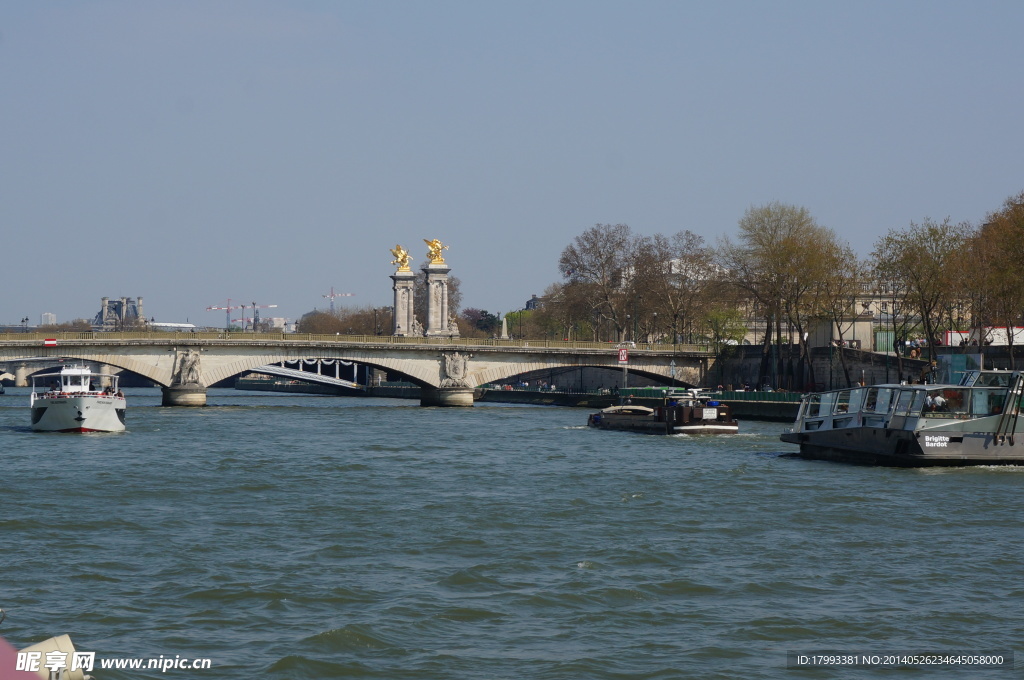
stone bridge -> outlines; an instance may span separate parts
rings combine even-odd
[[[164,405],[205,405],[207,386],[264,365],[310,358],[333,359],[361,363],[396,374],[422,387],[422,405],[472,406],[474,387],[532,371],[568,367],[621,368],[617,347],[606,343],[475,339],[469,338],[421,338],[390,336],[353,336],[265,333],[256,334],[228,333],[87,332],[44,335],[28,333],[0,334],[0,361],[12,366],[29,359],[68,359],[101,363],[131,371],[163,386]],[[715,358],[706,346],[642,344],[629,348],[628,372],[693,386],[702,385]]]

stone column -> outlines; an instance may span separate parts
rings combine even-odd
[[[29,386],[29,382],[28,378],[29,374],[28,364],[19,364],[15,369],[14,373],[15,377],[15,387],[22,387]]]
[[[408,336],[415,335],[414,292],[415,273],[410,270],[406,271],[399,270],[390,276],[394,282],[393,335],[398,336]]]
[[[426,337],[458,337],[458,330],[449,326],[451,316],[448,305],[448,275],[450,268],[445,264],[429,263],[422,268],[426,274],[427,290],[427,327],[425,333]]]

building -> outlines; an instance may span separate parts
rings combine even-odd
[[[57,324],[57,317],[55,313],[46,312],[41,314],[40,325],[45,326],[51,326]]]
[[[116,330],[146,322],[143,310],[143,299],[140,295],[136,300],[124,296],[114,301],[104,296],[101,300],[101,311],[93,318],[92,325],[94,329],[103,331]]]

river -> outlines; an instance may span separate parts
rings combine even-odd
[[[211,390],[205,409],[161,408],[158,389],[129,389],[128,433],[85,435],[33,433],[28,427],[27,389],[11,387],[0,399],[0,432],[5,440],[0,488],[0,605],[7,613],[0,635],[18,648],[64,632],[97,658],[209,658],[209,670],[93,670],[97,680],[152,678],[272,678],[489,679],[846,677],[840,669],[787,670],[787,653],[832,650],[863,653],[1012,651],[1024,629],[1024,532],[1020,526],[1024,468],[891,469],[799,460],[778,438],[782,423],[742,422],[740,435],[689,438],[638,435],[586,429],[586,409],[479,404],[471,409],[420,408],[418,402]],[[1013,677],[1013,670],[977,670],[971,677]],[[956,676],[958,670],[931,670],[927,677]]]

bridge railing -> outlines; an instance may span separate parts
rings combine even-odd
[[[618,351],[616,343],[584,341],[475,338],[419,337],[380,335],[305,334],[301,333],[230,333],[211,331],[182,332],[115,331],[111,332],[64,332],[50,333],[30,332],[22,333],[16,332],[0,333],[0,342],[9,343],[42,345],[46,339],[55,339],[59,345],[61,341],[107,341],[111,342],[154,341],[210,341],[223,340],[239,342],[326,343],[388,345],[430,345],[468,347],[550,348],[601,350]],[[679,353],[710,353],[712,349],[708,345],[685,344],[636,343],[629,351],[655,351]]]

